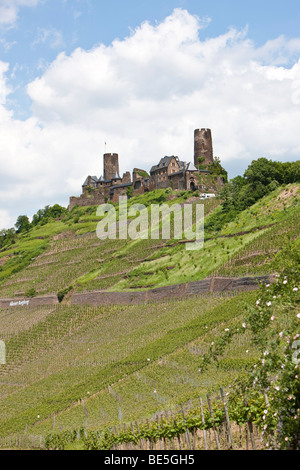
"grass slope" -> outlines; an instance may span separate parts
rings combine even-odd
[[[16,244],[0,251],[0,297],[23,296],[34,290],[38,294],[57,293],[70,287],[77,291],[96,290],[137,290],[203,279],[211,275],[223,275],[266,274],[270,273],[272,261],[277,251],[281,250],[288,241],[297,238],[299,231],[299,185],[294,184],[278,189],[261,200],[216,231],[213,222],[218,219],[221,211],[220,201],[216,199],[204,201],[205,209],[205,242],[203,250],[187,251],[185,245],[175,240],[99,240],[95,234],[97,225],[96,208],[76,208],[61,220],[38,226],[19,238]],[[131,199],[129,205],[142,203],[149,208],[152,203],[181,204],[198,200],[189,192],[176,193],[169,190],[158,190]]]

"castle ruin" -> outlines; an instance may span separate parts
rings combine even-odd
[[[105,153],[103,157],[103,173],[99,178],[96,176],[88,176],[85,181],[82,187],[82,193],[80,197],[70,197],[69,211],[75,206],[89,206],[98,205],[109,202],[117,203],[120,196],[132,196],[157,189],[170,188],[182,191],[189,190],[194,191],[198,190],[202,193],[216,194],[217,191],[224,183],[221,175],[214,179],[210,178],[211,173],[210,168],[214,163],[212,139],[211,129],[204,129],[196,129],[194,132],[194,162],[185,162],[180,160],[178,156],[164,156],[159,162],[150,169],[150,175],[143,169],[134,168],[132,174],[128,171],[121,177],[119,173],[119,156],[115,153]]]

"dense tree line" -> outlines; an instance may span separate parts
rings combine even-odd
[[[228,212],[233,210],[238,211],[244,210],[269,193],[275,190],[278,186],[286,184],[300,182],[300,161],[284,163],[270,160],[266,158],[260,158],[253,161],[248,167],[243,176],[238,176],[230,180],[221,191],[220,195],[224,201],[222,207],[224,212]]]
[[[0,248],[11,245],[17,241],[17,235],[28,232],[32,228],[39,224],[44,225],[50,220],[54,220],[67,213],[67,209],[57,204],[52,207],[48,205],[44,208],[39,210],[34,215],[31,223],[27,215],[20,215],[17,219],[15,224],[15,228],[6,229],[0,230]]]
[[[300,161],[292,162],[280,162],[269,160],[266,158],[260,158],[253,161],[248,167],[243,176],[238,176],[230,180],[222,189],[219,194],[220,198],[223,200],[221,208],[221,212],[217,213],[206,222],[205,229],[209,232],[221,230],[224,225],[234,219],[238,213],[246,209],[271,192],[281,185],[300,182]]]

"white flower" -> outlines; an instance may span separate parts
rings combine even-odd
[[[270,287],[270,284],[267,284],[266,286],[267,288]]]
[[[268,410],[264,410],[264,414],[267,414],[268,412]]]
[[[300,320],[300,312],[298,315],[297,313],[297,318],[299,318]]]
[[[148,358],[147,360],[149,363],[150,359],[150,358]]]
[[[287,437],[285,437],[285,441],[288,441],[290,439]]]
[[[259,305],[260,304],[260,300],[259,298],[256,302],[256,305]]]
[[[278,392],[280,389],[280,387],[279,386],[275,386],[275,388]]]
[[[250,350],[246,350],[246,353],[250,352],[248,351]]]
[[[225,332],[229,332],[230,331],[227,327],[225,330]]]
[[[276,295],[275,296],[274,294],[273,299],[276,299]]]
[[[269,353],[267,350],[264,352],[264,356],[267,356]]]
[[[282,339],[283,335],[283,332],[280,332],[279,334],[279,338],[280,336]]]
[[[274,321],[275,317],[273,315],[271,318],[271,321]]]
[[[298,290],[298,288],[296,287],[292,289],[294,290],[292,291],[297,292]]]
[[[214,342],[212,342],[211,345],[212,347],[214,344]]]
[[[285,279],[283,282],[283,284],[287,284],[288,281]]]
[[[271,303],[273,302],[270,301],[266,302],[267,307],[268,306],[271,306],[273,304]]]
[[[246,323],[243,323],[242,326],[244,328],[246,328]]]

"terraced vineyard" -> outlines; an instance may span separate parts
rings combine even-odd
[[[219,201],[215,199],[204,201],[206,218],[205,242],[204,249],[196,251],[187,251],[184,244],[177,240],[99,240],[96,235],[97,218],[95,216],[95,208],[77,208],[66,218],[65,222],[54,223],[36,228],[21,238],[16,247],[0,251],[0,262],[3,258],[2,271],[16,259],[26,255],[27,245],[32,246],[36,243],[40,254],[28,263],[21,271],[11,275],[0,283],[0,297],[24,296],[32,290],[38,294],[57,294],[62,290],[70,288],[74,291],[99,290],[114,290],[119,291],[138,290],[199,280],[215,275],[234,276],[265,274],[270,274],[270,264],[276,254],[288,240],[294,240],[299,234],[299,185],[289,185],[286,190],[279,189],[237,216],[236,221],[226,224],[219,233],[211,231],[209,227],[210,217],[220,213]],[[175,198],[161,190],[152,195],[154,202],[163,198],[169,204],[191,202],[195,202],[195,198],[190,195]],[[131,204],[143,202],[142,195],[132,199]]]
[[[76,428],[97,429],[103,425],[143,418],[146,410],[149,417],[160,410],[176,408],[179,403],[199,398],[199,394],[216,388],[221,384],[230,384],[238,373],[256,361],[257,353],[252,347],[248,354],[249,338],[245,336],[230,347],[216,374],[214,367],[206,374],[200,376],[198,370],[199,357],[204,353],[215,336],[227,326],[240,321],[240,314],[244,302],[255,298],[255,292],[236,297],[208,296],[192,300],[128,307],[80,307],[59,305],[52,308],[39,307],[34,310],[27,307],[1,311],[1,339],[5,341],[7,349],[7,364],[0,369],[0,402],[1,406],[0,437],[25,432],[44,436],[49,432]]]
[[[205,371],[200,373],[199,365],[203,356],[223,333],[242,325],[246,304],[255,305],[257,293],[209,294],[185,300],[179,299],[142,305],[93,307],[72,305],[69,301],[71,293],[91,290],[130,291],[200,280],[210,276],[273,274],[275,254],[285,253],[287,247],[299,248],[299,185],[293,184],[276,190],[216,230],[213,223],[222,210],[219,200],[205,201],[205,249],[189,252],[179,240],[99,240],[95,233],[97,219],[94,208],[76,208],[59,220],[39,225],[17,238],[16,243],[0,250],[0,298],[15,297],[21,299],[38,294],[61,294],[61,304],[41,307],[0,308],[0,340],[6,344],[6,364],[0,366],[0,438],[17,438],[26,435],[34,436],[27,442],[44,443],[47,435],[67,431],[79,433],[81,428],[89,433],[120,424],[150,419],[164,410],[175,412],[182,403],[194,410],[199,406],[199,397],[230,386],[236,378],[247,372],[257,363],[259,352],[248,333],[235,337],[218,363],[214,363]],[[165,201],[169,204],[196,201],[190,192],[177,195],[162,190],[132,199],[130,203]],[[94,440],[98,434],[89,434]]]

